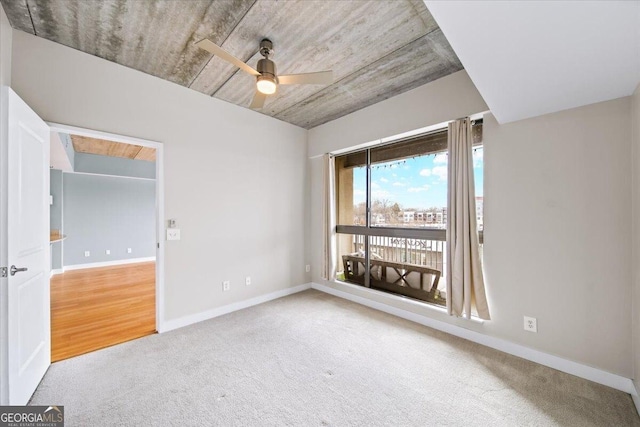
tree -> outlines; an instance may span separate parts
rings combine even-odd
[[[372,208],[372,212],[376,214],[381,214],[385,216],[386,218],[389,213],[390,203],[391,202],[387,199],[383,199],[381,200],[377,199],[373,201]]]
[[[398,203],[397,202],[393,204],[390,209],[392,213],[395,217],[399,217],[402,211],[402,209]]]
[[[365,224],[366,222],[366,202],[362,202],[354,206],[354,224]]]

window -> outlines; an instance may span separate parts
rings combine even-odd
[[[443,130],[408,139],[335,157],[337,260],[336,276],[340,280],[440,305],[446,305],[446,264],[447,184],[447,130]],[[481,125],[474,127],[474,164],[476,191],[476,215],[480,231],[483,225],[483,150],[481,144]]]

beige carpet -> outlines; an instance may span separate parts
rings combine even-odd
[[[640,421],[630,395],[566,374],[316,291],[308,291],[164,334],[151,336],[53,364],[30,403],[41,405],[65,405],[66,426],[169,426],[553,426],[640,426]]]

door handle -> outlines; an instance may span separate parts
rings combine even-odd
[[[19,272],[23,272],[28,270],[28,268],[16,268],[15,264],[10,267],[10,272],[11,276],[13,276],[17,273]]]

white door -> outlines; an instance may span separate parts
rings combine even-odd
[[[50,271],[49,230],[49,157],[50,153],[49,128],[11,89],[3,88],[8,91],[8,122],[8,173],[7,252],[9,272],[7,276],[8,290],[7,330],[8,338],[8,377],[9,405],[26,405],[50,364],[50,294],[49,281]]]

